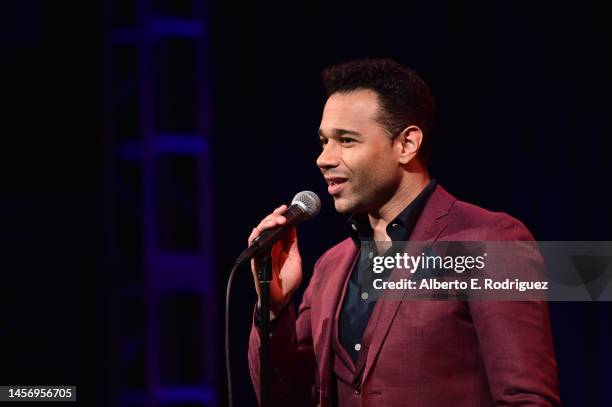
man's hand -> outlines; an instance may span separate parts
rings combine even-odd
[[[300,284],[302,278],[301,257],[298,248],[297,235],[295,227],[292,227],[283,239],[276,242],[272,248],[271,253],[272,269],[273,279],[270,285],[270,302],[271,318],[276,317],[289,302],[293,294]],[[249,245],[264,231],[285,223],[286,219],[282,214],[288,209],[287,205],[282,205],[274,210],[270,215],[266,216],[252,232],[248,239]],[[261,295],[261,289],[254,260],[251,260],[251,268],[254,278],[256,290],[259,298],[258,303],[258,307],[260,305]]]

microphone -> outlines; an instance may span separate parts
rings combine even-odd
[[[243,253],[237,259],[236,264],[240,264],[245,261],[250,259],[270,248],[276,242],[292,227],[307,219],[311,219],[317,216],[320,211],[321,202],[319,198],[314,192],[308,191],[302,191],[295,195],[290,206],[285,213],[281,214],[287,219],[285,223],[273,229],[268,229],[261,233]]]

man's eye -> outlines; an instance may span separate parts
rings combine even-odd
[[[319,138],[319,143],[321,147],[324,147],[327,143],[327,139],[325,139],[321,138],[320,140]]]
[[[347,137],[343,137],[341,138],[340,139],[342,144],[350,144],[354,142],[354,139]]]

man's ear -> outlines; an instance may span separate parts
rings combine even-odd
[[[423,134],[421,129],[418,126],[412,125],[407,127],[400,133],[396,139],[396,142],[399,143],[398,148],[400,148],[399,162],[402,164],[406,164],[412,160],[418,153],[423,139]]]

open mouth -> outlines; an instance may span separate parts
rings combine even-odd
[[[331,178],[327,178],[326,180],[328,184],[328,192],[332,195],[336,195],[340,193],[344,187],[348,180],[347,178],[335,177]]]
[[[345,178],[332,178],[334,179],[329,179],[328,182],[329,185],[336,185],[341,184],[347,181],[347,179]]]

